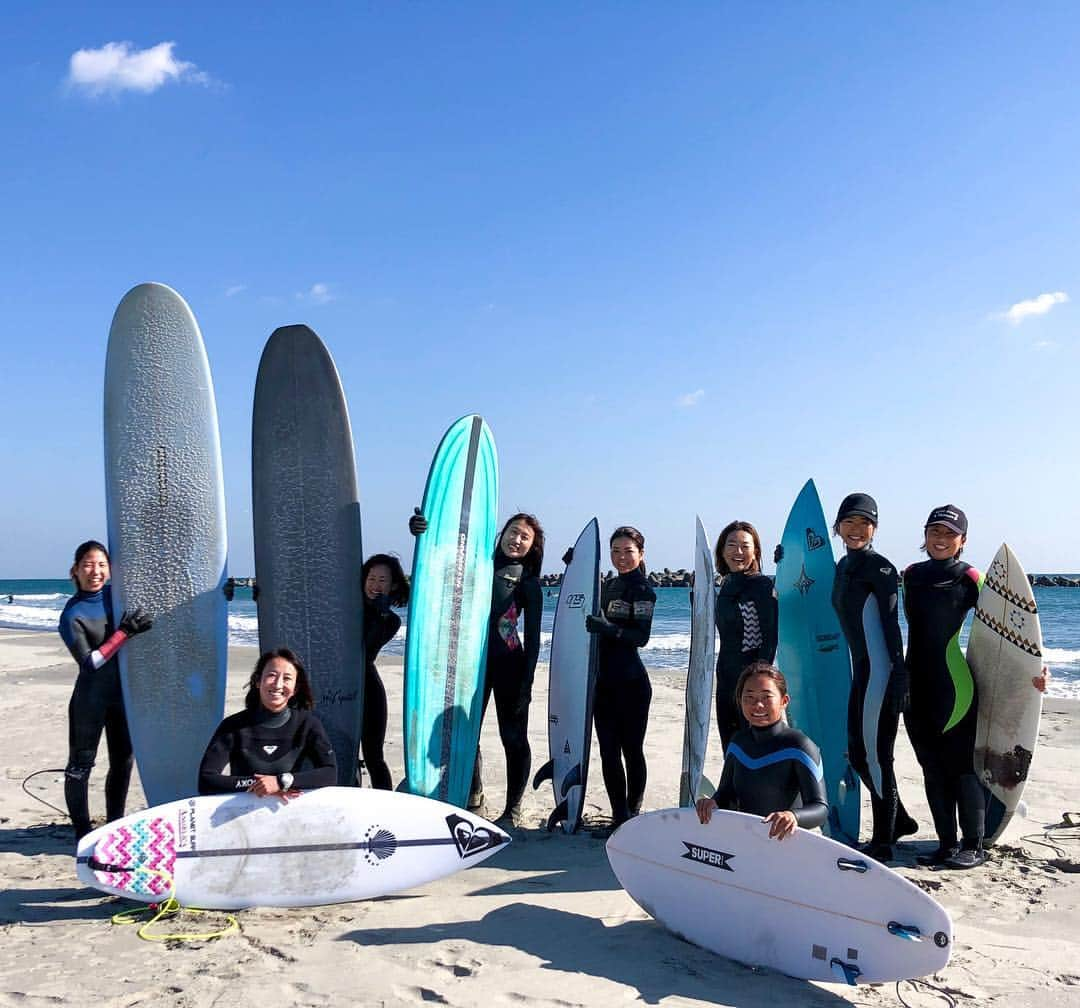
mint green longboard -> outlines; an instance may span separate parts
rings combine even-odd
[[[467,415],[453,424],[440,442],[429,472],[422,509],[429,528],[416,538],[406,647],[404,713],[405,790],[463,807],[467,801],[479,735],[483,684],[492,588],[498,488],[497,456],[491,431],[480,415]]]

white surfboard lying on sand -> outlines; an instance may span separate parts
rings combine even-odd
[[[801,829],[783,842],[768,839],[768,826],[758,817],[730,811],[715,812],[708,826],[701,825],[694,810],[674,809],[643,814],[626,822],[607,840],[607,855],[620,884],[645,911],[676,934],[697,945],[749,965],[767,967],[797,978],[846,983],[877,983],[928,975],[946,966],[951,946],[951,921],[943,908],[916,886],[888,868],[829,838]]]
[[[1033,679],[1040,676],[1043,664],[1041,629],[1033,591],[1024,570],[1006,543],[1002,545],[991,564],[978,598],[966,656],[977,687],[978,705],[975,748],[975,770],[987,792],[985,841],[992,844],[1004,830],[1020,802],[1038,736],[1043,694],[1034,686]]]
[[[508,836],[494,825],[463,810],[425,797],[370,789],[329,787],[306,792],[286,804],[276,797],[258,798],[249,793],[191,798],[152,808],[110,823],[86,835],[78,844],[77,873],[82,882],[106,892],[152,903],[172,893],[181,904],[205,908],[230,909],[257,906],[310,906],[372,898],[423,884],[481,862],[511,841]]]

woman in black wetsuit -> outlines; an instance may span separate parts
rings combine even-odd
[[[768,662],[754,662],[740,674],[735,693],[748,725],[736,732],[728,747],[718,788],[714,796],[698,799],[697,810],[700,821],[707,824],[716,808],[735,810],[762,816],[770,825],[769,837],[782,840],[794,833],[796,826],[811,830],[824,824],[828,810],[823,781],[823,770],[818,747],[801,732],[788,726],[782,717],[789,700],[785,676]],[[797,798],[801,800],[800,808],[792,808]]]
[[[494,573],[481,720],[490,699],[494,695],[500,735],[505,754],[507,779],[505,808],[496,821],[514,826],[522,825],[521,802],[531,769],[531,750],[528,740],[528,717],[536,666],[540,649],[543,597],[539,579],[543,560],[545,541],[543,527],[534,515],[518,512],[507,521],[497,539],[494,558]],[[468,805],[469,811],[480,811],[484,805],[481,756],[478,745]],[[409,520],[410,531],[415,535],[423,534],[428,522],[418,511]],[[517,629],[523,615],[522,633]]]
[[[915,833],[918,827],[900,801],[893,767],[894,747],[900,714],[907,706],[908,680],[897,613],[898,575],[894,565],[873,550],[872,539],[879,520],[875,499],[864,493],[852,493],[842,501],[832,531],[842,539],[847,553],[838,561],[832,599],[850,650],[852,665],[852,682],[848,706],[848,761],[870,792],[873,815],[873,832],[870,842],[862,848],[864,853],[882,862],[892,859],[892,846],[899,838]],[[876,600],[890,667],[873,738],[865,738],[863,720],[871,674],[871,662],[863,622],[864,608],[870,595]],[[871,763],[879,770],[880,792],[876,785]]]
[[[262,653],[249,680],[244,710],[225,719],[215,731],[204,754],[199,771],[199,794],[250,792],[261,797],[276,795],[285,801],[302,791],[336,784],[337,776],[336,759],[322,724],[312,712],[314,699],[306,672],[298,657],[286,647]]]
[[[753,525],[744,521],[733,521],[722,530],[715,547],[716,570],[722,577],[716,600],[715,621],[719,636],[716,672],[716,716],[724,752],[735,733],[746,724],[734,691],[744,668],[755,662],[773,663],[777,647],[778,617],[777,597],[772,579],[761,573],[761,548],[759,535]]]
[[[78,841],[92,829],[88,796],[89,779],[103,730],[106,736],[109,764],[105,785],[107,821],[123,818],[133,762],[132,747],[127,723],[116,654],[128,639],[152,628],[152,619],[140,608],[124,613],[118,624],[114,624],[108,551],[100,542],[91,540],[78,545],[70,573],[78,592],[66,603],[57,629],[79,668],[69,707],[69,754],[65,774],[65,799]]]
[[[375,554],[365,562],[361,571],[363,591],[364,640],[366,668],[361,745],[362,763],[369,775],[372,789],[392,790],[392,778],[384,756],[384,747],[388,716],[386,692],[374,661],[383,647],[395,636],[401,625],[400,618],[390,607],[405,607],[408,602],[410,589],[400,562],[397,558],[388,554]]]
[[[638,652],[649,640],[656,597],[645,576],[644,561],[644,536],[634,527],[622,526],[614,531],[610,539],[611,560],[618,575],[602,584],[599,615],[586,617],[586,630],[599,636],[598,668],[593,707],[594,723],[601,756],[603,777],[611,806],[613,830],[639,812],[643,801],[647,777],[644,744],[652,693],[649,677]]]
[[[910,678],[910,705],[904,716],[905,726],[923,772],[927,797],[938,838],[938,849],[916,859],[922,865],[972,869],[987,859],[983,847],[985,804],[982,786],[973,768],[977,709],[976,685],[957,641],[966,616],[975,607],[982,578],[978,570],[960,559],[968,528],[966,514],[952,504],[933,509],[925,523],[923,548],[929,559],[908,567],[903,573],[904,605],[908,628],[907,666]],[[963,843],[957,844],[957,816]]]

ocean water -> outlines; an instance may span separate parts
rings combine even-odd
[[[1040,613],[1045,659],[1052,673],[1049,695],[1080,698],[1080,588],[1037,588],[1033,590]],[[55,630],[64,605],[72,593],[71,582],[64,580],[0,580],[0,628]],[[650,641],[643,650],[643,659],[649,667],[673,670],[686,667],[689,659],[690,631],[689,591],[684,588],[657,588],[657,604]],[[257,614],[250,590],[239,588],[229,608],[229,639],[231,644],[257,646]],[[558,589],[544,589],[541,661],[547,661]],[[404,654],[407,613],[401,610],[403,624],[396,637],[383,649],[387,654]],[[961,635],[961,644],[965,643],[970,622]],[[901,613],[901,628],[906,634],[906,627]]]

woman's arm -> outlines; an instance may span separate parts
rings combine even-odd
[[[249,790],[255,780],[255,776],[250,774],[243,776],[224,773],[225,767],[229,765],[234,737],[224,721],[215,732],[206,749],[199,768],[198,789],[200,794],[213,794],[232,793]]]
[[[311,713],[307,727],[307,736],[301,752],[301,760],[306,759],[313,765],[309,768],[295,772],[292,786],[296,789],[306,790],[335,785],[337,781],[337,769],[336,758],[324,728],[317,717]]]
[[[764,597],[759,609],[762,637],[761,659],[770,663],[774,663],[778,642],[778,601],[775,586],[766,578],[769,585],[767,591],[762,593]]]
[[[543,609],[543,596],[539,581],[534,577],[529,577],[521,584],[524,613],[523,640],[523,651],[526,665],[525,672],[527,683],[532,686],[541,645],[541,625]]]

